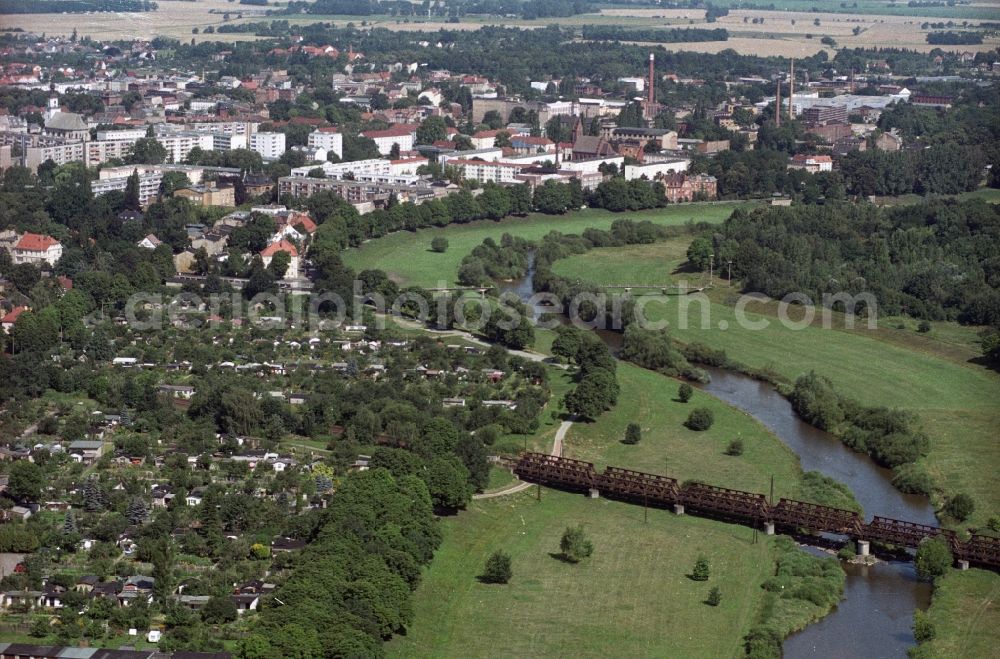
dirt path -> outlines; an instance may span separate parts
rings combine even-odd
[[[472,495],[474,500],[488,499],[520,492],[530,487],[532,483],[518,481],[513,484],[501,490],[493,492]],[[576,418],[572,417],[562,422],[556,432],[550,454],[557,457],[561,456],[563,451],[563,442],[566,434]]]

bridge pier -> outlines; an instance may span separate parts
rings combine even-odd
[[[600,493],[598,489],[596,488],[590,488],[589,491],[589,498],[594,499],[600,498]]]
[[[775,524],[772,522],[766,522],[764,526],[766,535],[771,536],[775,535]]]
[[[960,570],[964,571],[969,569],[970,565],[969,561],[967,560],[959,560],[958,563],[959,570]]]
[[[857,543],[857,556],[868,556],[870,552],[870,542],[866,540],[859,540]]]
[[[685,510],[683,504],[674,504],[673,507],[675,514],[680,515],[684,515]]]

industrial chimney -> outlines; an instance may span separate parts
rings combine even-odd
[[[655,55],[652,53],[649,54],[647,90],[647,118],[652,119],[655,117],[654,102],[655,104]]]

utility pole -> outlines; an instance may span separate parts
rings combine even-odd
[[[732,258],[727,261],[728,269],[728,286],[730,287],[732,286],[731,279],[732,279],[731,268],[733,262]]]
[[[647,494],[644,489],[643,505],[644,507],[644,523],[648,524],[648,511],[647,498]]]
[[[536,491],[537,501],[541,502],[541,490],[540,483],[539,483],[537,484],[536,485]]]
[[[771,477],[770,492],[770,500],[769,504],[773,506],[774,492],[774,477],[772,473]]]
[[[714,267],[714,254],[711,254],[709,258],[710,258],[710,276],[709,280],[708,285],[711,286],[713,281]]]

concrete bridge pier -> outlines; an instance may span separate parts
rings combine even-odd
[[[766,522],[764,526],[765,526],[765,534],[769,536],[775,535],[775,524],[772,522]]]
[[[594,499],[596,499],[600,497],[600,493],[598,489],[594,488],[590,488],[589,491],[589,498]]]
[[[684,506],[683,504],[674,504],[673,509],[676,515],[683,515],[685,511]]]
[[[969,561],[967,560],[959,560],[958,562],[958,566],[960,570],[964,571],[969,569],[970,565]]]
[[[859,540],[857,543],[857,556],[868,556],[870,552],[870,542],[866,540]]]

